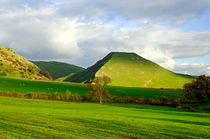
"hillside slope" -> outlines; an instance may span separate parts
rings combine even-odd
[[[165,69],[158,65],[152,62],[141,57],[134,53],[113,52],[109,54],[106,57],[99,61],[94,65],[81,72],[74,75],[67,79],[66,81],[75,82],[86,82],[95,77],[96,76],[101,76],[105,75],[109,76],[112,80],[112,83],[109,85],[118,86],[134,87],[157,88],[182,88],[185,83],[190,82],[193,78],[193,77],[185,75],[179,74],[177,74]]]
[[[45,76],[37,66],[29,61],[23,57],[19,55],[13,51],[11,49],[0,46],[0,76],[14,77],[21,78],[31,79],[42,80],[49,80],[49,78]]]
[[[44,71],[48,71],[52,77],[57,79],[58,78],[67,76],[73,73],[77,73],[83,71],[84,69],[84,68],[77,66],[61,62],[49,61],[50,62],[44,61],[30,61],[32,62],[36,65],[42,70]]]

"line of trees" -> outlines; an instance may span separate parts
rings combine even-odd
[[[100,97],[96,96],[82,96],[77,94],[73,94],[69,91],[68,90],[64,93],[57,93],[59,92],[51,93],[41,93],[33,92],[25,94],[21,93],[22,92],[17,93],[8,91],[4,91],[0,92],[0,96],[13,97],[21,98],[34,99],[54,100],[58,101],[77,102],[83,102],[96,103],[100,103]],[[181,100],[177,98],[169,98],[165,96],[164,96],[161,98],[146,98],[135,96],[121,96],[123,97],[114,96],[108,95],[110,96],[103,96],[103,103],[112,103],[131,104],[146,104],[153,105],[170,106],[175,107],[180,105],[181,104]]]

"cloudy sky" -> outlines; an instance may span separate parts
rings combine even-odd
[[[210,75],[210,0],[127,0],[0,0],[0,45],[10,48],[27,58],[31,60],[53,60],[62,61],[82,66],[87,67],[93,64],[99,59],[103,57],[112,51],[117,51],[134,52],[157,63],[162,66],[173,71],[182,73],[198,75],[203,74]]]

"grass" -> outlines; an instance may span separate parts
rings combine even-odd
[[[56,81],[63,81],[74,75],[74,73],[72,73],[68,75],[63,77],[57,78]]]
[[[38,92],[53,93],[55,92],[64,93],[68,90],[72,92],[73,94],[77,94],[86,96],[87,95],[89,90],[88,89],[84,84],[72,83],[63,82],[51,81],[40,81],[30,80],[20,79],[10,78],[0,77],[0,91],[5,91],[20,92],[25,94],[31,92]],[[110,91],[111,95],[118,96],[140,96],[149,98],[151,97],[152,98],[166,96],[173,98],[180,98],[184,97],[184,91],[180,90],[155,89],[141,88],[137,88],[117,87],[110,86],[106,88]]]
[[[184,83],[190,82],[193,78],[192,76],[177,74],[170,71],[161,67],[155,63],[137,55],[138,54],[130,53],[113,52],[108,55],[103,59],[99,61],[93,66],[85,70],[70,77],[67,81],[80,82],[85,82],[94,77],[95,76],[101,76],[106,75],[112,79],[112,81],[111,85],[116,86],[136,87],[153,88],[183,88]]]
[[[84,68],[70,64],[65,63],[61,62],[49,61],[50,62],[44,61],[31,61],[36,65],[40,68],[40,69],[44,71],[48,71],[52,77],[57,78],[55,79],[63,77],[70,75],[70,74],[79,72],[84,70]],[[65,77],[67,78],[69,77]]]
[[[194,108],[193,110],[199,112],[210,112],[210,102],[208,102],[202,105],[200,105]]]
[[[3,138],[73,138],[148,138],[146,139],[153,138],[190,138],[194,139],[201,138],[210,138],[210,114],[184,112],[180,109],[162,107],[139,105],[132,105],[104,104],[76,103],[52,101],[36,100],[14,98],[0,97],[0,137]]]
[[[40,69],[34,64],[29,61],[23,57],[19,55],[13,51],[11,49],[0,46],[0,75],[3,75],[9,77],[14,77],[21,78],[34,79],[49,80],[48,78],[41,74],[40,73]]]

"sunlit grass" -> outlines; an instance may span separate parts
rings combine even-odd
[[[38,92],[53,93],[57,92],[61,93],[65,93],[68,90],[75,94],[87,96],[89,90],[87,88],[84,84],[68,83],[64,82],[48,81],[35,81],[22,79],[8,78],[0,77],[0,91],[7,91],[20,92],[24,94],[32,92]],[[117,96],[135,96],[150,97],[152,98],[166,96],[173,98],[180,98],[184,97],[184,91],[180,90],[154,89],[134,88],[118,87],[114,87],[110,86],[106,88],[111,92],[112,95]]]
[[[28,138],[32,137],[39,138],[71,138],[75,137],[80,138],[104,138],[108,137],[115,138],[210,138],[210,114],[196,113],[184,112],[180,109],[177,109],[165,107],[160,107],[140,105],[105,104],[77,103],[63,102],[53,101],[35,100],[14,98],[0,97],[0,136],[11,138],[13,137],[18,138]]]

